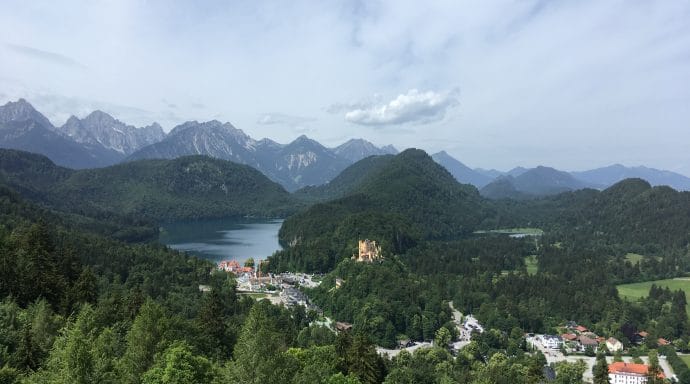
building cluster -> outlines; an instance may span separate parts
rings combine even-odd
[[[638,364],[622,362],[614,362],[608,366],[609,374],[609,380],[611,384],[646,384],[649,376],[649,367],[645,364]],[[658,377],[662,379],[666,378],[664,374],[660,372]]]
[[[589,347],[592,351],[596,352],[604,345],[608,351],[612,353],[623,351],[624,347],[623,343],[617,339],[613,337],[606,338],[598,336],[582,325],[567,326],[566,332],[558,336],[549,336],[548,344],[558,350],[563,345],[568,352],[583,352]],[[635,334],[632,341],[635,344],[639,345],[644,343],[648,337],[648,333],[644,331],[640,331]],[[660,346],[670,345],[670,341],[663,338],[658,338],[655,343]]]
[[[358,251],[358,255],[353,255],[351,260],[355,260],[359,262],[371,262],[383,259],[381,251],[381,246],[376,245],[376,241],[367,239],[363,240],[359,240]]]
[[[246,275],[250,275],[255,278],[255,268],[246,266],[242,266],[235,260],[226,260],[218,263],[218,269],[223,271],[232,273],[238,276]]]
[[[566,332],[560,335],[545,335],[541,336],[541,342],[544,347],[548,349],[559,349],[564,348],[570,352],[585,352],[589,347],[593,352],[597,352],[601,346],[605,345],[607,350],[612,353],[623,350],[624,347],[621,341],[613,337],[606,338],[598,336],[587,328],[581,325],[571,323],[566,326]]]

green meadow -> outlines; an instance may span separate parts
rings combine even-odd
[[[681,278],[658,280],[639,283],[626,284],[618,285],[617,288],[620,296],[631,300],[636,300],[647,296],[649,292],[650,288],[653,284],[660,287],[667,287],[672,290],[683,290],[686,294],[686,296],[690,297],[690,277],[685,278]],[[690,312],[686,306],[686,310],[690,317]]]

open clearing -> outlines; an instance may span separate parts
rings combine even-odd
[[[538,269],[538,265],[537,256],[535,255],[530,255],[525,258],[525,262],[527,273],[530,275],[534,275],[537,273]]]
[[[625,257],[625,259],[634,265],[635,264],[642,261],[644,257],[643,255],[632,253],[627,253]]]
[[[618,285],[617,288],[620,296],[632,300],[638,300],[636,299],[647,297],[649,292],[650,287],[654,284],[660,287],[667,287],[672,290],[677,290],[681,289],[685,292],[687,297],[690,297],[690,280],[687,278],[677,278],[675,279],[668,279],[629,284]],[[689,309],[686,305],[686,311],[690,317]]]

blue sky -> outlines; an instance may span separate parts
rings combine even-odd
[[[185,121],[217,119],[230,122],[253,137],[288,142],[303,133],[327,145],[335,145],[354,137],[362,137],[379,145],[392,144],[399,148],[416,147],[432,152],[444,150],[471,166],[502,169],[543,164],[567,170],[579,170],[616,163],[653,166],[690,174],[690,2],[686,1],[446,1],[432,2],[392,1],[332,2],[310,1],[5,1],[0,16],[0,103],[24,96],[58,125],[72,114],[80,116],[99,108],[126,122],[143,126],[157,120],[167,130]]]

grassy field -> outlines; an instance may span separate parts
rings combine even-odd
[[[528,274],[530,275],[534,275],[537,273],[538,269],[538,263],[536,255],[531,255],[525,258],[526,269]]]
[[[618,285],[617,288],[620,296],[628,299],[635,300],[647,296],[650,288],[652,284],[662,287],[667,287],[672,290],[681,290],[685,291],[686,295],[690,297],[690,278],[678,278],[674,279],[670,279],[651,281],[640,283]],[[685,308],[690,317],[690,312],[688,307]]]
[[[517,234],[534,235],[539,236],[543,234],[543,230],[536,228],[510,228],[508,229],[502,229],[490,230],[486,231],[486,230],[475,231],[476,234],[494,233],[499,234]]]
[[[679,355],[679,356],[690,368],[690,355]]]

